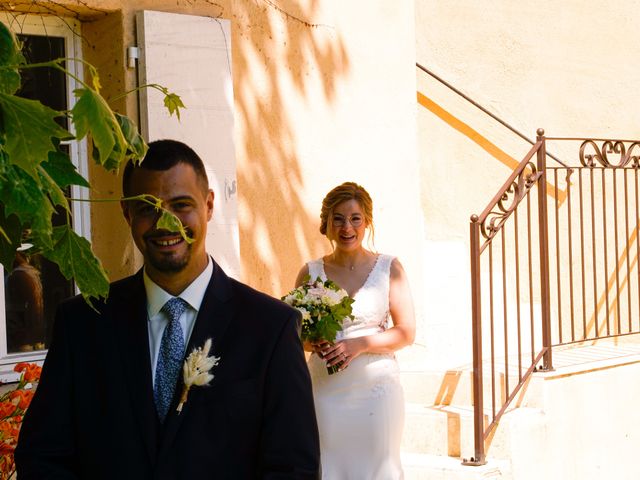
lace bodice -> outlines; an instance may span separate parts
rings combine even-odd
[[[389,312],[389,289],[390,267],[394,257],[389,255],[379,254],[373,267],[363,285],[354,295],[353,312],[354,320],[346,319],[343,325],[342,331],[338,333],[336,340],[347,338],[352,338],[382,332],[388,328]],[[324,269],[324,263],[322,259],[318,259],[307,264],[311,278],[318,278],[327,279]]]

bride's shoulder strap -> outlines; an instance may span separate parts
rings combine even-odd
[[[324,271],[322,258],[307,262],[307,264],[310,278],[314,280],[318,277],[323,277]]]
[[[382,271],[388,276],[390,273],[391,264],[396,257],[395,257],[391,255],[384,254],[380,254],[380,257],[378,261],[381,263],[381,271]]]

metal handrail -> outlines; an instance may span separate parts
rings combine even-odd
[[[545,367],[551,368],[551,342],[548,328],[543,325],[549,321],[548,306],[548,298],[542,307],[543,327],[543,348],[536,356],[513,390],[509,392],[507,379],[507,398],[497,413],[495,411],[495,399],[493,403],[494,416],[485,428],[483,398],[484,394],[483,377],[482,327],[481,304],[481,273],[480,258],[482,253],[499,232],[503,231],[506,221],[516,210],[518,206],[527,196],[532,188],[537,187],[539,191],[546,189],[544,135],[543,131],[539,129],[537,141],[508,179],[489,203],[480,216],[472,215],[470,226],[473,348],[474,444],[475,455],[471,459],[462,461],[466,465],[481,465],[486,464],[484,442],[498,422],[515,396],[533,372],[541,358],[545,359]],[[541,225],[546,223],[546,212],[543,199],[539,204],[538,218]],[[541,270],[548,272],[548,257],[540,254]],[[539,228],[540,244],[546,243],[546,228]],[[537,165],[533,165],[531,159],[537,155]],[[505,365],[506,375],[508,375],[508,365]],[[481,245],[481,236],[486,240]],[[505,201],[510,201],[509,205],[505,207]]]
[[[526,169],[528,167],[531,160],[541,146],[541,142],[537,142],[518,165],[507,180],[489,203],[488,205],[478,218],[478,222],[484,222],[492,211],[496,205],[498,205],[508,191],[513,186],[514,182]]]
[[[532,145],[536,143],[531,139],[511,125],[478,103],[448,82],[416,61],[416,67],[436,80],[463,98],[477,108],[505,127],[518,136]],[[562,165],[566,167],[566,164],[553,154],[547,151],[547,155]]]
[[[549,139],[539,128],[536,142],[480,216],[472,215],[470,225],[471,294],[472,305],[473,345],[474,456],[462,463],[469,465],[486,464],[485,443],[512,402],[535,371],[553,369],[552,350],[555,346],[640,333],[640,266],[631,257],[640,258],[640,141],[585,138],[553,138],[553,140],[580,141],[577,166],[546,166],[546,144]],[[494,315],[494,299],[502,303],[505,375],[502,402],[496,403],[495,319],[500,317],[500,312]],[[489,296],[487,321],[490,326],[487,337],[490,342],[491,378],[487,380],[491,390],[491,415],[485,425],[483,362],[483,318],[482,299]],[[524,364],[528,349],[521,336],[520,257],[528,257],[528,268],[523,268],[522,278],[529,288],[528,294],[531,335],[531,364]],[[517,349],[518,377],[515,387],[509,389],[509,374],[517,368],[509,361],[509,353]],[[566,174],[566,201],[558,202],[559,174]],[[538,325],[533,304],[533,287],[540,302],[535,311],[540,314],[541,343],[534,334]],[[507,305],[514,297],[518,308],[508,323]],[[531,213],[531,191],[537,191],[537,219]],[[502,298],[494,293],[494,278],[501,278]],[[482,275],[486,273],[489,285],[488,294],[481,289]],[[509,341],[508,328],[514,336],[517,327],[517,342],[515,346]],[[531,259],[539,256],[539,270],[535,270]],[[513,227],[513,236],[506,240],[508,224]],[[507,270],[515,276],[515,282],[507,282]],[[532,231],[539,234],[537,245],[532,243]],[[482,270],[481,259],[488,260],[488,269]],[[551,317],[552,301],[555,315],[552,333]],[[501,270],[495,277],[493,269],[499,262]],[[518,253],[522,237],[524,253]],[[615,262],[608,263],[606,258],[615,256]],[[525,221],[523,232],[517,229]],[[521,211],[525,220],[518,220]]]

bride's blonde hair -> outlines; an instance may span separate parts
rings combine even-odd
[[[343,202],[351,200],[356,200],[362,209],[367,226],[370,230],[369,237],[369,245],[371,250],[374,250],[373,246],[374,234],[373,211],[373,203],[370,195],[363,187],[354,182],[345,182],[340,185],[332,189],[323,199],[320,217],[320,233],[326,236],[327,232],[328,224],[336,207]]]

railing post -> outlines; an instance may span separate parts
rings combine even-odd
[[[553,370],[551,342],[550,305],[549,251],[548,228],[546,177],[546,145],[543,128],[537,129],[537,141],[542,143],[537,152],[537,168],[540,175],[537,180],[538,184],[539,245],[540,251],[541,299],[542,333],[543,347],[545,351],[543,358],[543,369],[547,371]]]
[[[481,299],[480,274],[480,226],[477,215],[471,216],[470,231],[471,288],[472,316],[473,386],[474,416],[474,452],[475,456],[468,460],[464,459],[462,464],[478,466],[486,463],[484,447],[484,424],[483,391],[482,352]]]

